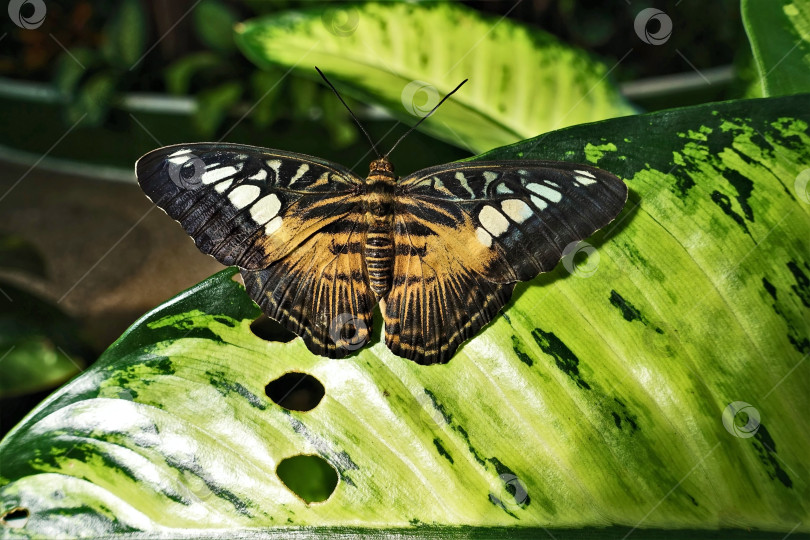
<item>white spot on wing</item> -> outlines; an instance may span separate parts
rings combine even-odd
[[[553,202],[559,202],[562,198],[562,194],[559,192],[551,188],[544,185],[534,183],[530,183],[525,187],[529,190]]]
[[[265,234],[269,235],[274,233],[280,228],[282,224],[282,220],[281,216],[277,216],[265,225]]]
[[[552,181],[548,180],[543,180],[545,184],[549,185],[555,188],[560,188],[560,186],[556,183]]]
[[[487,248],[491,247],[492,243],[492,237],[486,230],[479,226],[476,230],[476,236],[479,242]]]
[[[302,164],[301,164],[296,173],[292,178],[288,184],[292,184],[302,177],[309,169],[309,165],[305,163],[304,163]]]
[[[524,202],[518,199],[511,199],[502,201],[501,206],[505,214],[510,218],[517,223],[522,223],[533,215],[533,212],[529,206]]]
[[[276,176],[278,176],[281,165],[281,161],[277,159],[266,160],[266,164],[275,172]]]
[[[595,176],[590,172],[585,170],[575,170],[573,171],[579,175],[582,175],[588,177],[595,180]]]
[[[237,209],[243,209],[254,201],[259,195],[261,191],[259,187],[252,185],[240,185],[231,191],[228,195],[230,201]]]
[[[223,193],[232,185],[233,181],[234,180],[228,180],[226,181],[220,182],[215,185],[215,190],[219,193]]]
[[[267,171],[264,169],[260,169],[257,173],[250,177],[251,180],[265,180],[267,176]]]
[[[581,184],[582,185],[590,185],[596,183],[596,180],[588,177],[576,175],[575,177],[575,181],[577,185]]]
[[[499,236],[505,232],[509,227],[509,222],[498,210],[491,206],[487,205],[482,208],[478,216],[481,225],[491,233],[495,237]]]
[[[203,184],[210,184],[231,176],[237,173],[237,168],[230,166],[226,166],[215,169],[209,170],[203,173],[201,179]]]
[[[514,193],[509,187],[504,184],[499,184],[496,188],[496,193],[501,194],[512,194]]]
[[[470,193],[471,198],[475,198],[475,194],[470,187],[465,176],[460,170],[455,173],[455,177],[466,191]]]
[[[262,224],[266,223],[276,216],[281,207],[281,203],[278,197],[274,194],[269,194],[257,201],[250,209],[251,218],[258,224]]]
[[[175,165],[182,165],[188,162],[196,157],[191,153],[190,149],[181,149],[167,156],[167,161]]]
[[[170,162],[175,165],[181,165],[181,166],[187,162],[191,159],[189,154],[175,155],[180,153],[176,153],[166,159]]]
[[[538,207],[538,209],[543,210],[548,207],[548,203],[540,198],[533,195],[532,194],[531,199],[531,200],[534,205]]]
[[[490,171],[484,171],[483,174],[485,181],[483,192],[485,195],[489,192],[489,188],[490,184],[498,178],[498,174],[494,172]]]

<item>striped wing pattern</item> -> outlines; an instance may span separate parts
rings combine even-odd
[[[211,255],[224,264],[247,269],[261,269],[289,254],[320,229],[358,210],[356,193],[363,181],[346,168],[309,156],[242,145],[219,143],[198,143],[165,147],[146,154],[136,164],[136,174],[141,187],[148,197],[171,217],[180,223],[204,253]]]
[[[423,170],[401,180],[399,184],[395,222],[394,284],[383,305],[387,345],[395,354],[423,363],[441,363],[449,360],[460,344],[489,322],[510,298],[514,282],[528,280],[555,267],[568,244],[581,240],[612,221],[627,201],[627,188],[620,179],[600,169],[561,162],[523,161],[454,163]]]
[[[149,198],[184,227],[200,249],[225,264],[240,266],[247,291],[267,315],[302,337],[311,352],[333,358],[343,357],[368,343],[372,328],[372,310],[378,299],[370,289],[366,253],[369,228],[363,180],[342,166],[310,156],[250,146],[219,143],[200,143],[165,147],[146,154],[135,164],[139,183]],[[609,223],[621,211],[628,193],[623,181],[600,169],[561,162],[502,161],[455,163],[425,169],[400,180],[393,195],[393,267],[391,289],[379,299],[385,324],[385,343],[396,354],[422,364],[447,363],[459,346],[489,322],[509,300],[515,283],[553,269],[568,246]]]
[[[165,147],[146,154],[135,165],[140,186],[151,200],[182,225],[201,250],[227,265],[236,265],[241,268],[247,291],[268,315],[302,337],[312,352],[329,357],[342,357],[367,342],[372,326],[372,311],[375,301],[369,287],[366,267],[362,255],[365,226],[361,200],[356,192],[363,181],[345,168],[310,156],[242,145],[198,143]]]
[[[354,213],[345,218],[327,225],[284,258],[272,263],[264,270],[241,270],[248,294],[260,305],[266,315],[282,323],[291,331],[302,337],[308,348],[314,353],[332,358],[340,358],[365,345],[369,340],[372,327],[372,311],[377,302],[368,284],[369,280],[363,253],[366,228],[364,216]]]

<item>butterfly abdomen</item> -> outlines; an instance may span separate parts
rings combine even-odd
[[[393,259],[393,244],[389,227],[384,230],[375,227],[370,229],[367,236],[365,257],[369,275],[370,286],[375,295],[379,298],[385,295],[390,289],[392,277]]]
[[[366,180],[364,192],[364,198],[368,228],[365,247],[365,259],[369,275],[370,287],[378,299],[387,294],[390,289],[392,280],[394,251],[393,244],[393,215],[396,178],[393,174],[393,170],[379,169],[375,170],[373,163],[371,173]]]

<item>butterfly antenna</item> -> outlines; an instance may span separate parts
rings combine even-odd
[[[358,126],[365,135],[370,143],[373,150],[379,159],[381,157],[377,149],[375,144],[368,133],[360,122],[340,95],[337,90],[327,78],[321,70],[316,66],[315,68],[320,75],[335,94],[347,110]]]
[[[429,112],[423,117],[412,127],[404,134],[400,138],[384,156],[386,159],[405,137],[411,133],[415,129],[426,119],[430,116],[451,96],[460,89],[462,85],[466,83],[469,79],[465,79],[454,89],[442,98],[436,106]]]

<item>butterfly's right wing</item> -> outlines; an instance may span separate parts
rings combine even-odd
[[[585,238],[614,219],[626,202],[627,188],[621,179],[605,171],[585,165],[528,160],[512,161],[451,163],[422,170],[402,179],[398,184],[396,217],[394,221],[395,255],[392,289],[381,304],[385,325],[387,346],[396,354],[423,364],[447,362],[462,343],[490,321],[510,298],[515,282],[528,280],[554,267],[572,243]]]
[[[140,186],[150,199],[184,227],[202,252],[211,255],[224,264],[249,269],[261,269],[289,254],[315,233],[356,210],[359,203],[357,192],[363,181],[343,166],[305,155],[244,145],[224,143],[196,143],[170,146],[151,151],[136,162],[136,173]]]
[[[361,200],[357,190],[363,181],[342,166],[304,155],[242,145],[203,143],[165,147],[146,154],[136,164],[137,179],[149,198],[181,224],[203,252],[211,255],[224,264],[241,266],[247,292],[265,313],[301,337],[313,353],[340,358],[367,343],[372,326],[372,310],[376,301],[369,287],[363,252],[367,227]]]

